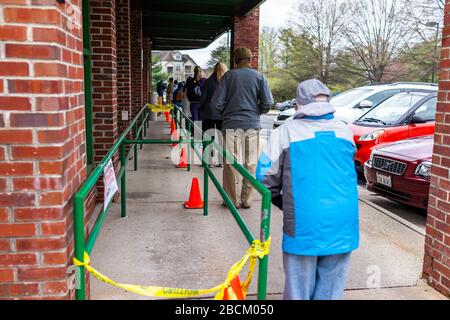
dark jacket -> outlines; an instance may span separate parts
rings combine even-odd
[[[200,104],[203,116],[204,119],[217,120],[222,120],[221,114],[217,110],[217,109],[212,107],[211,101],[214,94],[218,85],[218,83],[216,75],[212,75],[211,77],[207,79],[202,89],[202,94]]]

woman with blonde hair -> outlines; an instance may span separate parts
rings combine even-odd
[[[221,136],[222,124],[222,115],[211,105],[211,101],[214,94],[218,85],[222,79],[224,75],[228,70],[228,68],[224,62],[218,62],[215,66],[214,71],[210,78],[207,79],[203,87],[200,105],[203,117],[202,128],[205,133],[208,133],[208,136],[215,137],[219,140]]]

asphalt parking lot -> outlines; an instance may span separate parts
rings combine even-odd
[[[360,199],[370,204],[380,207],[397,216],[401,219],[404,219],[418,228],[425,232],[426,218],[426,211],[414,208],[392,201],[367,190],[365,186],[366,183],[364,177],[360,174],[358,181],[359,187],[359,191]],[[270,130],[273,128],[273,121],[276,117],[276,113],[271,113],[266,115],[263,115],[261,121],[263,129]],[[267,137],[269,133],[268,131],[265,135]]]

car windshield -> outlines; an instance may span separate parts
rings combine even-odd
[[[341,107],[345,106],[349,104],[355,103],[355,99],[357,99],[369,93],[374,91],[376,89],[370,88],[359,88],[351,90],[350,90],[343,93],[331,99],[331,104],[336,107]]]
[[[382,103],[361,117],[357,122],[359,123],[364,122],[371,123],[375,123],[385,125],[392,124],[397,122],[418,102],[429,94],[425,92],[405,92],[393,96]]]

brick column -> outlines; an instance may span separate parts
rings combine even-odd
[[[129,125],[132,119],[131,98],[131,49],[130,4],[130,0],[116,0],[116,22],[117,44],[117,82],[119,128],[119,132],[123,132]],[[128,120],[122,120],[122,112],[128,112]]]
[[[450,297],[450,2],[447,2],[445,9],[445,24],[441,55],[441,67],[438,102],[436,120],[436,126],[435,143],[430,191],[428,215],[426,230],[424,268],[423,272],[424,276],[432,286],[444,294]]]
[[[90,0],[91,12],[92,66],[92,81],[93,115],[94,155],[96,163],[101,161],[117,140],[119,132],[118,125],[117,77],[116,27],[115,0]],[[98,187],[98,200],[103,199],[103,191],[102,180],[100,179]],[[116,154],[113,161],[115,168],[118,169],[118,154]]]
[[[131,99],[132,103],[133,117],[139,112],[143,105],[143,46],[142,23],[142,17],[141,0],[135,0],[131,2],[131,64],[132,76],[131,83],[132,87],[131,92],[132,96]]]
[[[256,8],[250,15],[246,17],[237,16],[233,17],[233,21],[231,45],[231,60],[234,65],[234,52],[235,48],[242,47],[246,47],[250,49],[253,53],[254,57],[252,63],[252,67],[258,71],[259,64],[258,66],[259,46],[259,35],[260,13],[259,8]]]
[[[150,70],[151,56],[150,39],[148,38],[144,38],[143,43],[143,104],[151,102],[150,101]]]
[[[2,1],[0,3],[0,72],[0,298],[40,298],[61,299],[73,297],[73,292],[67,288],[67,268],[70,264],[73,251],[72,213],[72,197],[86,176],[86,163],[82,45],[80,1],[68,0],[63,5],[55,1]]]

